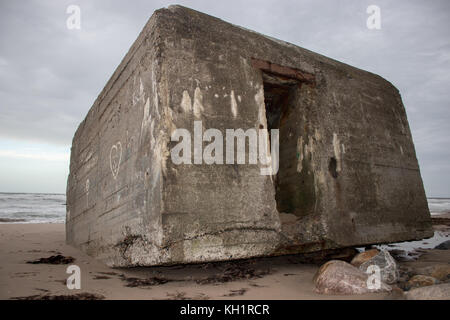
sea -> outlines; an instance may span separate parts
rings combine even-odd
[[[66,214],[66,198],[65,194],[51,194],[29,193],[0,193],[0,223],[64,223]]]
[[[65,194],[51,194],[29,193],[0,193],[0,223],[64,223],[66,212],[66,198]],[[432,215],[438,215],[443,213],[450,212],[450,198],[429,198],[428,203]]]

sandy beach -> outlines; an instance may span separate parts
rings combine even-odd
[[[1,1],[0,96],[0,301],[19,311],[48,316],[85,311],[73,306],[80,300],[100,301],[99,305],[111,304],[129,317],[136,309],[122,307],[120,300],[137,301],[151,318],[162,312],[166,319],[192,319],[195,315],[220,318],[250,315],[277,317],[281,311],[301,317],[307,314],[301,305],[312,306],[312,314],[354,312],[355,308],[317,307],[334,301],[367,300],[393,305],[403,317],[415,308],[400,306],[403,300],[450,300],[450,168],[448,164],[450,137],[450,74],[450,1],[289,1],[227,2],[188,0],[176,5],[166,1],[60,1]],[[76,300],[59,312],[47,306],[54,301]],[[364,313],[393,314],[384,307],[367,307]],[[44,307],[39,311],[21,307],[27,302]]]
[[[386,293],[346,296],[319,295],[314,290],[313,277],[320,265],[308,263],[300,256],[288,256],[248,260],[244,261],[182,266],[123,269],[112,269],[76,249],[65,244],[65,224],[0,224],[0,299],[30,299],[44,296],[90,294],[97,298],[112,299],[267,299],[291,300],[296,299],[393,299],[398,298],[391,293]],[[65,273],[69,264],[31,264],[26,262],[59,254],[76,259],[73,263],[81,268],[81,290],[69,290],[66,286],[65,282],[69,274]],[[416,265],[423,267],[434,263],[450,263],[450,254],[448,250],[430,250],[422,250],[419,260],[404,263],[410,267]],[[434,228],[448,233],[449,227],[441,223]]]

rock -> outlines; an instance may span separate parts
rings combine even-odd
[[[435,247],[435,249],[442,250],[449,250],[450,248],[450,240],[448,240],[444,242]]]
[[[409,287],[408,282],[410,278],[417,274],[417,273],[412,272],[410,267],[404,266],[405,265],[400,265],[398,268],[399,273],[399,277],[397,281],[397,286],[403,290],[409,290]]]
[[[415,274],[421,274],[433,277],[440,281],[446,281],[450,279],[450,264],[436,264],[436,265],[419,268],[418,268],[414,270]]]
[[[381,278],[382,282],[389,284],[397,283],[399,276],[399,274],[396,262],[389,253],[389,252],[385,250],[381,250],[378,254],[362,264],[358,267],[364,272],[366,272],[369,266],[374,265],[378,266],[380,268]]]
[[[403,262],[410,261],[411,259],[408,255],[409,253],[404,250],[396,249],[390,249],[392,250],[388,250],[391,256],[398,262]]]
[[[403,300],[405,299],[405,295],[403,290],[397,286],[392,286],[392,290],[385,298],[385,300]]]
[[[415,275],[407,282],[408,288],[412,289],[420,287],[431,286],[439,283],[439,281],[435,278],[430,276],[424,275]]]
[[[351,260],[351,264],[356,267],[358,267],[365,262],[369,260],[375,256],[379,253],[379,250],[375,249],[371,249],[366,251],[365,251],[358,254]]]
[[[439,265],[433,266],[432,270],[430,274],[432,277],[436,278],[441,281],[445,281],[450,280],[450,265],[448,264],[446,265]]]
[[[332,253],[326,256],[327,258],[328,259],[324,261],[333,260],[342,260],[346,262],[350,262],[355,255],[359,253],[357,250],[353,248],[344,248],[342,249],[333,250]]]
[[[442,284],[424,287],[413,289],[407,292],[405,295],[407,300],[450,300],[450,283],[445,283],[447,284]]]
[[[375,292],[390,291],[391,287],[383,283],[379,289],[369,289],[367,284],[368,280],[368,275],[359,269],[346,262],[338,260],[333,260],[322,265],[314,277],[313,281],[314,281],[317,292],[323,294],[347,295],[368,293]]]

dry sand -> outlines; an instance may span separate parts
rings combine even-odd
[[[112,269],[76,249],[65,244],[65,230],[63,224],[0,224],[0,299],[21,298],[38,295],[72,295],[80,293],[87,293],[101,295],[108,299],[270,299],[292,300],[297,299],[384,299],[392,297],[387,294],[375,294],[356,296],[324,296],[315,293],[312,278],[318,269],[318,265],[300,263],[299,256],[292,256],[257,259],[240,262],[232,262],[184,266],[124,269]],[[65,272],[68,265],[28,264],[27,261],[48,257],[57,254],[74,257],[74,263],[81,268],[81,290],[70,290],[65,286],[65,281],[69,275]],[[449,255],[433,255],[434,259],[449,261]],[[162,284],[157,283],[161,279],[171,280]],[[146,284],[144,279],[149,279],[154,283]]]

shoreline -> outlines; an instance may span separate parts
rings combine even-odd
[[[19,218],[1,218],[0,216],[0,225],[9,224],[33,224],[31,225],[40,224],[65,224],[65,221],[49,221],[41,222],[33,221],[29,221],[25,219]],[[450,212],[435,212],[430,214],[433,224],[442,223],[450,223]]]

